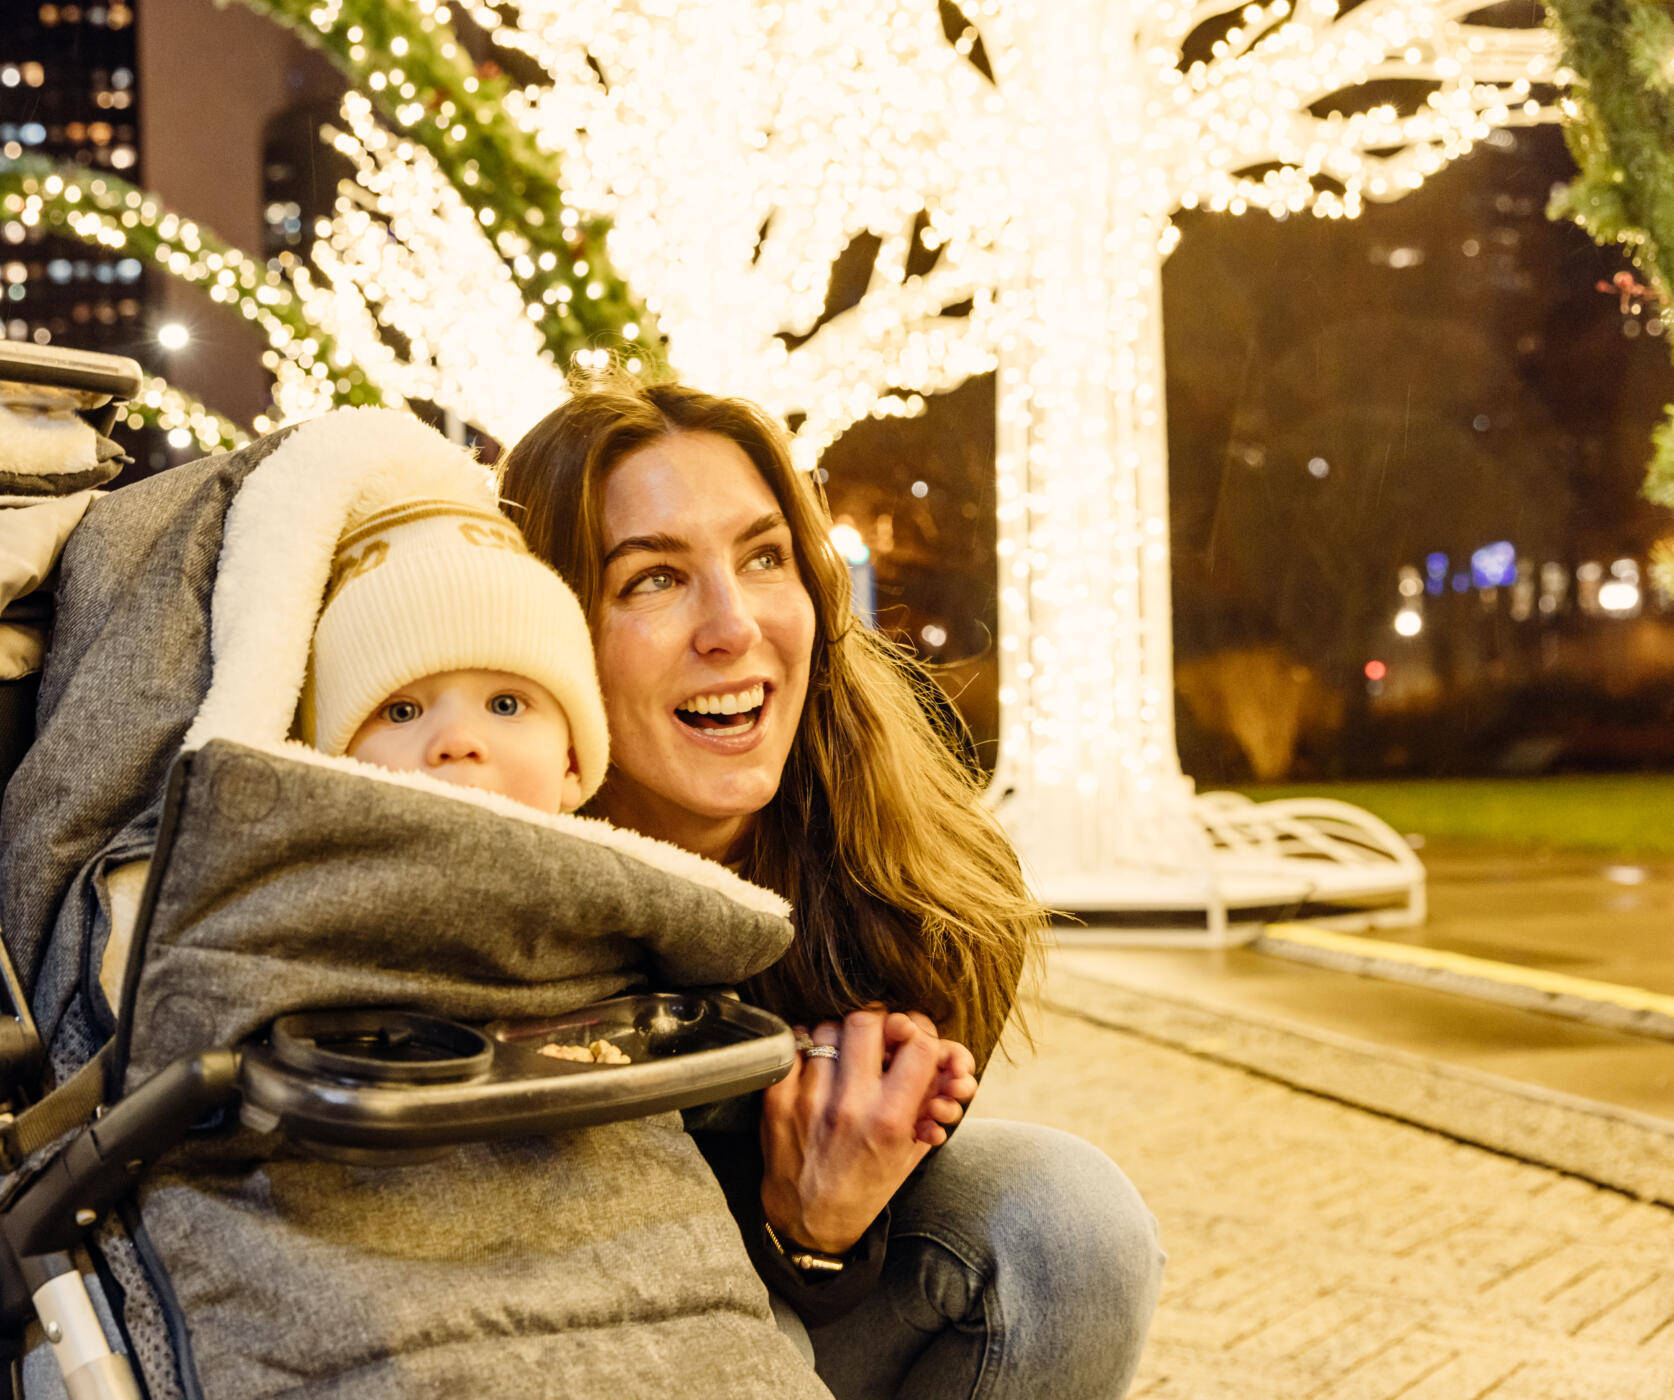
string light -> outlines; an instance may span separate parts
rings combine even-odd
[[[151,261],[175,279],[200,289],[212,300],[254,325],[268,341],[262,362],[275,374],[276,418],[310,417],[337,403],[379,403],[382,397],[357,366],[344,360],[331,338],[320,331],[281,272],[217,239],[195,223],[163,209],[153,197],[114,176],[58,167],[37,159],[23,159],[0,171],[0,213],[28,224],[59,230],[90,244]],[[203,422],[225,422],[185,396],[169,399],[183,419],[164,426],[180,427],[194,410]],[[323,379],[315,367],[329,366],[330,376]],[[215,437],[214,446],[229,445],[231,438]],[[267,418],[257,421],[258,431],[271,425]]]

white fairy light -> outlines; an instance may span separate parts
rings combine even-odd
[[[308,313],[389,399],[417,398],[442,404],[511,443],[564,396],[562,374],[543,353],[542,340],[506,264],[477,218],[426,151],[380,128],[365,97],[351,92],[342,107],[345,129],[335,133],[334,145],[354,166],[357,184],[340,194],[335,213],[310,256],[324,283],[302,271],[292,279]],[[310,386],[293,376],[277,385],[274,398],[288,417],[314,412]],[[407,344],[399,355],[380,334],[380,326],[397,329]]]
[[[998,483],[1002,758],[995,790],[1014,792],[1007,814],[1047,893],[1118,865],[1201,870],[1204,855],[1175,752],[1160,277],[1180,208],[1340,219],[1411,192],[1498,127],[1556,119],[1554,106],[1535,95],[1563,82],[1551,33],[1471,22],[1481,0],[1303,0],[1238,5],[1188,0],[961,0],[968,27],[950,42],[936,0],[525,0],[513,9],[463,5],[500,43],[537,61],[550,81],[510,93],[506,109],[563,174],[567,228],[583,213],[611,218],[610,259],[656,317],[675,367],[708,389],[745,394],[800,422],[794,446],[803,467],[859,418],[921,411],[924,397],[998,368]],[[331,283],[300,294],[381,388],[439,399],[492,426],[547,408],[560,391],[505,271],[523,250],[471,215],[421,152],[348,110],[342,148],[355,160],[364,201],[340,207],[316,258]],[[1385,79],[1435,84],[1417,109],[1320,110],[1330,98]],[[827,318],[832,264],[860,237],[877,246],[862,299]],[[1217,18],[1231,22],[1203,59],[1184,64],[1182,43]],[[399,326],[414,348],[403,360],[377,340],[377,322]]]

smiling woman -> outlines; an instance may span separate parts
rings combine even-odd
[[[926,677],[894,645],[852,617],[847,569],[830,542],[831,521],[811,479],[792,468],[782,431],[755,406],[673,385],[652,385],[592,376],[509,453],[501,488],[531,547],[572,585],[590,622],[611,734],[611,769],[587,811],[725,863],[792,901],[797,937],[784,959],[739,990],[801,1026],[806,1058],[765,1095],[743,1131],[697,1133],[764,1281],[809,1326],[818,1374],[838,1397],[1010,1396],[1119,1397],[1132,1378],[1161,1277],[1154,1221],[1117,1166],[1082,1141],[1041,1128],[976,1120],[949,1138],[999,1037],[1046,921],[971,774],[955,756],[954,720]]]

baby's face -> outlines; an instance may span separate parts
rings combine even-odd
[[[397,771],[418,771],[458,785],[496,792],[549,813],[573,810],[580,802],[580,781],[572,756],[568,718],[548,690],[527,678],[497,671],[463,670],[436,674],[411,683],[387,697],[357,730],[346,751],[349,756]]]

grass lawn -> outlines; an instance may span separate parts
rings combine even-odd
[[[1256,800],[1295,796],[1331,797],[1359,805],[1381,817],[1398,831],[1438,838],[1467,838],[1588,849],[1606,849],[1626,854],[1674,856],[1674,774],[1631,774],[1627,775],[1580,775],[1518,779],[1427,779],[1261,786],[1240,789]]]

